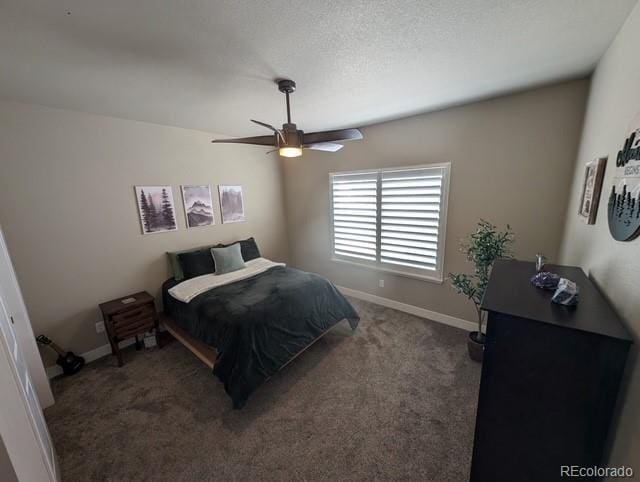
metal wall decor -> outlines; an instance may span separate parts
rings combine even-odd
[[[629,241],[640,235],[640,112],[634,120],[630,132],[616,158],[616,170],[608,205],[608,222],[611,235],[618,241]]]

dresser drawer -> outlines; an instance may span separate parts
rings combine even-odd
[[[122,339],[132,336],[138,333],[143,333],[153,328],[156,320],[156,312],[154,307],[150,305],[146,305],[131,310],[113,315],[111,319],[114,334],[117,338]]]

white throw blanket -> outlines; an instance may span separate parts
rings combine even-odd
[[[257,258],[245,263],[246,267],[232,272],[219,275],[213,274],[208,274],[192,278],[182,282],[168,290],[169,294],[177,300],[187,303],[197,296],[211,289],[255,276],[277,266],[285,266],[285,263],[277,263],[264,258]]]

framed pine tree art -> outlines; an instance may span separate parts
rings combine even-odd
[[[171,186],[135,186],[135,192],[142,230],[142,234],[150,234],[177,230],[177,225],[174,200]]]

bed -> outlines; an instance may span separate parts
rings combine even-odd
[[[253,391],[263,382],[286,365],[338,323],[346,318],[353,330],[357,327],[359,316],[351,305],[332,283],[319,275],[298,270],[260,257],[247,262],[245,268],[230,274],[219,275],[207,274],[184,281],[166,280],[162,288],[164,310],[162,321],[168,331],[213,370],[214,374],[223,382],[225,390],[232,400],[234,408],[242,408]]]

